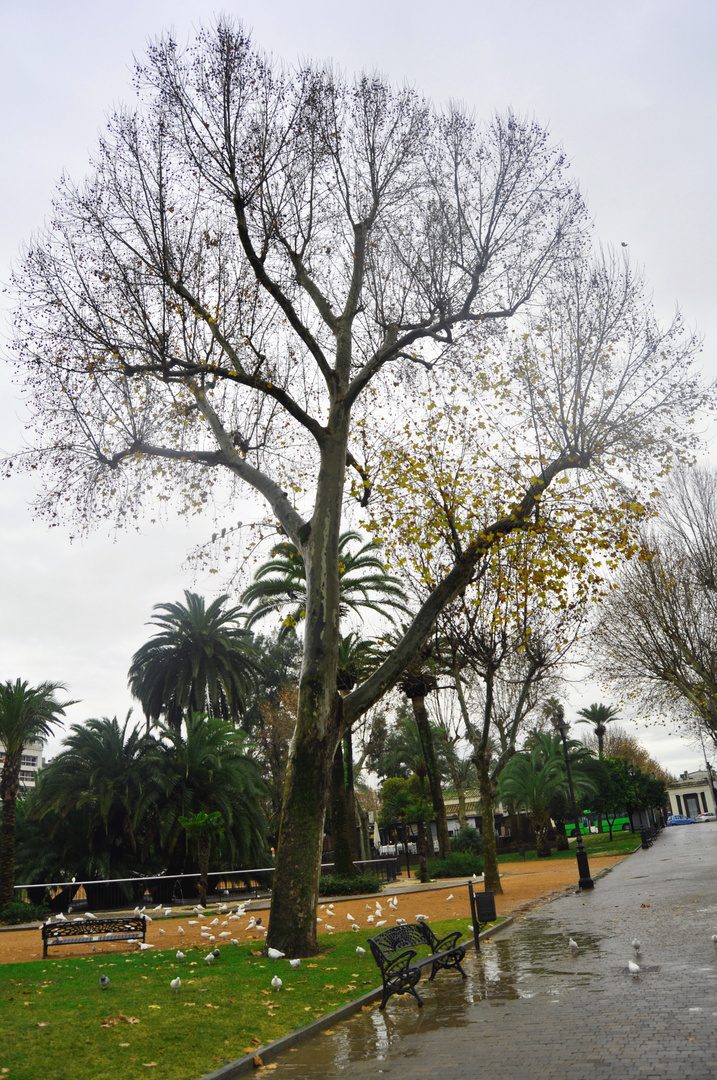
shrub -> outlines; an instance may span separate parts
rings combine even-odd
[[[446,859],[433,858],[428,860],[428,874],[430,878],[459,877],[469,877],[474,874],[478,875],[483,873],[484,863],[482,856],[473,854],[469,852],[451,852]]]
[[[319,896],[336,896],[370,894],[380,892],[383,887],[382,880],[373,875],[364,874],[353,878],[345,878],[333,875],[322,876],[319,881]]]
[[[14,900],[0,909],[0,924],[15,925],[37,921],[44,921],[50,914],[49,908],[44,905],[35,905],[22,900]]]
[[[483,846],[483,840],[482,836],[478,830],[469,826],[464,826],[460,830],[450,841],[450,848],[451,852],[468,852],[472,854],[478,855],[482,854]]]

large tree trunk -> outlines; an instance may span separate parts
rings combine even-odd
[[[355,877],[354,854],[351,838],[351,832],[355,833],[355,823],[351,813],[351,808],[347,793],[342,742],[340,741],[335,752],[332,770],[330,804],[332,829],[334,845],[334,873],[338,876],[349,878]]]
[[[438,844],[440,858],[446,858],[450,850],[449,836],[447,824],[447,818],[428,715],[426,710],[424,697],[411,697],[411,702],[425,760],[434,813],[436,818]]]
[[[22,749],[14,753],[6,753],[4,765],[0,777],[0,800],[2,804],[2,815],[0,835],[0,909],[13,901],[14,893],[15,851],[16,807],[19,794],[19,779]]]
[[[349,824],[348,834],[352,855],[354,860],[361,858],[361,851],[359,837],[359,833],[357,829],[357,808],[355,791],[352,736],[351,729],[345,734],[343,742],[346,802],[347,806],[347,816]]]
[[[495,833],[495,785],[490,776],[487,765],[481,758],[474,758],[478,773],[481,798],[482,828],[485,890],[499,893],[503,892],[499,874]]]
[[[418,842],[419,870],[421,883],[425,883],[428,881],[427,860],[427,834],[426,823],[419,817],[418,826]]]
[[[199,905],[206,908],[206,900],[208,889],[208,873],[210,853],[210,838],[208,833],[200,833],[198,840],[198,858],[200,871],[199,888]]]

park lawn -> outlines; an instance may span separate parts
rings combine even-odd
[[[25,1080],[46,1075],[54,1080],[96,1080],[99,1075],[125,1080],[156,1075],[168,1080],[194,1080],[270,1042],[380,985],[380,977],[366,942],[369,930],[321,936],[324,951],[292,970],[287,960],[272,961],[261,955],[259,942],[225,947],[213,965],[206,965],[201,950],[187,950],[185,960],[177,962],[175,950],[77,957],[68,956],[0,967],[0,1077],[4,1080]],[[458,928],[470,939],[468,922],[464,919],[431,924],[439,936]],[[109,976],[112,984],[104,991],[98,986],[101,972]],[[169,981],[179,975],[183,983],[178,993],[170,990]],[[270,988],[274,974],[284,983],[278,993]],[[356,955],[358,944],[367,950],[364,956]]]
[[[640,844],[640,833],[622,832],[614,832],[612,843],[607,831],[603,834],[583,834],[583,842],[588,856],[618,856],[630,853]],[[526,856],[526,861],[539,861],[549,866],[551,861],[555,859],[575,859],[576,845],[574,841],[570,845],[569,851],[558,851],[553,847],[550,859],[539,859],[535,851],[527,851]],[[512,863],[524,861],[519,854],[498,855],[498,863]]]

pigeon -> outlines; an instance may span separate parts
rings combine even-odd
[[[274,976],[271,981],[272,988],[276,991],[280,990],[283,984],[282,980],[278,976]]]
[[[214,919],[208,924],[211,926],[215,926],[219,924],[219,920],[218,917]]]
[[[84,918],[90,920],[97,920],[97,916],[94,914],[90,912],[86,912]]]
[[[67,920],[65,915],[61,912],[56,915],[56,920],[60,922],[66,922]]]
[[[355,950],[357,955],[361,956],[365,955],[366,951],[365,949],[360,946],[357,946],[356,950]]]
[[[569,938],[568,944],[572,952],[575,953],[578,951],[579,947],[577,942],[573,938]]]
[[[102,973],[99,977],[99,983],[100,987],[104,990],[108,988],[110,984],[111,980],[106,974]]]
[[[142,942],[136,942],[139,946],[140,950],[145,951],[153,948],[154,946],[153,944]]]
[[[381,904],[377,901],[375,905],[375,910],[378,915],[382,914],[382,908]]]
[[[226,904],[222,904],[217,907],[218,912],[223,913],[227,911],[228,909]]]
[[[296,958],[294,959],[290,959],[289,962],[291,967],[295,969],[301,966],[301,962],[300,958]]]
[[[160,904],[158,904],[151,910],[158,911],[162,910],[162,905]]]
[[[216,939],[215,935],[209,933],[208,938],[210,942],[214,942]]]
[[[386,920],[380,920],[376,922],[376,926],[377,928],[386,924]]]
[[[202,931],[200,935],[201,936],[206,939],[210,939],[212,935],[205,931]]]
[[[346,917],[347,921],[352,922],[350,923],[355,923],[355,919],[351,914],[347,914]]]
[[[330,932],[334,931],[335,928],[327,923],[326,925],[325,923],[326,930]]]
[[[360,927],[355,922],[352,926],[352,931],[354,931],[355,932],[360,930]]]
[[[215,958],[213,952],[211,952],[205,956],[204,959],[206,963],[210,965],[213,964]]]
[[[406,923],[406,920],[403,918],[397,918],[396,921],[397,925],[402,925]]]
[[[641,943],[636,937],[632,942],[632,947],[636,953],[640,952],[641,948]],[[715,936],[716,941],[717,940],[717,936]]]
[[[630,973],[635,977],[639,976],[640,970],[640,966],[636,963],[631,960],[628,963],[628,968]]]
[[[198,920],[188,920],[188,925],[193,926],[199,925],[198,924]]]
[[[164,909],[164,913],[165,917],[169,917],[172,913],[173,908],[169,907],[168,907]]]
[[[186,934],[185,933],[184,929],[180,926],[177,927],[177,932],[182,935]]]
[[[454,899],[454,895],[451,893],[445,898],[446,902]]]
[[[267,950],[267,954],[269,958],[273,960],[277,960],[284,957],[285,953],[273,948],[269,947]]]
[[[226,938],[231,937],[231,932],[227,931],[224,931],[219,934],[220,939],[221,938]]]
[[[177,993],[181,987],[181,978],[178,976],[170,981],[170,986],[173,991]]]
[[[374,924],[375,919],[374,915],[371,915],[367,916],[367,922],[372,924],[373,922]]]
[[[711,937],[711,939],[717,946],[717,934],[713,934]]]
[[[231,938],[231,944],[234,946],[238,946],[239,943],[237,939],[233,938]]]
[[[185,959],[185,954],[180,950],[179,949],[176,953],[176,959],[181,962]]]
[[[160,935],[164,935],[166,932],[164,929],[160,928],[159,927],[159,931],[158,931]]]
[[[415,916],[415,921],[418,922],[423,922],[428,921],[428,916],[421,914]]]
[[[215,948],[212,955],[213,955],[215,959],[218,959],[220,955],[220,951],[219,948]]]
[[[260,916],[257,920],[256,918],[256,926],[262,926],[262,919]]]

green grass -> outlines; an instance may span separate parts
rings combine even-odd
[[[607,830],[604,834],[589,834],[583,835],[584,846],[589,856],[623,855],[632,851],[640,842],[640,833],[633,834],[629,832],[614,832],[612,843]],[[569,851],[558,851],[553,848],[550,859],[539,859],[535,851],[527,851],[526,856],[526,861],[539,861],[548,865],[555,859],[574,859],[576,848],[575,842],[571,842]],[[514,863],[523,861],[519,854],[498,855],[498,863]]]
[[[380,976],[366,944],[367,930],[322,936],[323,953],[292,969],[286,960],[272,961],[260,955],[259,943],[224,947],[219,959],[210,967],[203,961],[203,951],[187,949],[185,961],[177,962],[174,950],[83,957],[55,956],[43,961],[0,966],[0,1008],[2,1036],[0,1043],[0,1077],[4,1080],[28,1080],[47,1075],[55,1080],[96,1080],[99,1075],[121,1080],[158,1076],[166,1080],[194,1080],[359,996],[380,984]],[[468,937],[468,920],[450,920],[432,925],[439,936],[458,928]],[[177,994],[170,989],[169,981],[179,974],[183,985]],[[103,991],[98,984],[101,972],[111,977],[110,987]],[[270,986],[274,974],[283,980],[283,988],[276,993]],[[365,956],[356,955],[357,944],[366,948]]]

